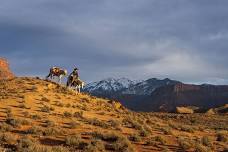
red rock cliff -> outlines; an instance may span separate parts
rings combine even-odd
[[[5,79],[9,79],[14,77],[14,75],[11,71],[9,67],[9,64],[7,60],[3,58],[0,57],[0,80]]]

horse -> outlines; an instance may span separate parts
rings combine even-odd
[[[67,83],[67,87],[75,87],[75,89],[79,94],[81,91],[81,89],[83,89],[85,85],[85,81],[84,83],[83,81],[79,79],[76,79],[72,81]]]
[[[83,80],[78,79],[77,80],[73,82],[73,86],[75,87],[76,91],[80,93],[81,91],[81,89],[83,89],[85,85],[85,82],[81,81]]]
[[[48,73],[48,77],[47,75],[46,78],[47,80],[50,76],[51,79],[53,79],[53,77],[58,77],[58,81],[61,85],[61,79],[62,77],[67,75],[67,70],[59,68],[60,67],[51,67],[50,70],[49,75]]]

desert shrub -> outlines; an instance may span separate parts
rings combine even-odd
[[[20,119],[11,118],[7,118],[6,121],[6,123],[16,128],[20,128],[22,124],[20,120]]]
[[[151,127],[145,124],[144,123],[143,127],[147,132],[151,134],[152,133],[151,128]]]
[[[51,112],[51,110],[49,106],[45,105],[42,107],[41,106],[41,110],[40,108],[41,112],[47,112],[47,113]]]
[[[73,129],[77,128],[80,124],[74,121],[71,121],[69,124],[69,128],[72,129]]]
[[[168,122],[168,124],[171,128],[176,129],[180,128],[179,127],[178,125],[172,122]]]
[[[145,121],[147,123],[145,124],[153,125],[155,123],[149,118]]]
[[[134,128],[140,130],[143,128],[142,125],[135,121],[130,122],[132,123],[132,128]]]
[[[37,114],[33,114],[35,115],[31,115],[30,117],[35,120],[40,120],[41,118],[41,116]]]
[[[66,148],[62,146],[55,146],[53,147],[52,148],[52,152],[68,152],[70,151]]]
[[[46,120],[45,125],[47,127],[54,127],[56,125],[54,121],[50,120]]]
[[[128,137],[128,139],[131,141],[138,142],[142,141],[141,140],[140,136],[136,134],[133,134]]]
[[[114,142],[112,141],[117,141],[118,139],[118,137],[119,139],[121,135],[113,132],[111,132],[109,133],[103,134],[102,139],[102,140],[107,141]]]
[[[12,109],[10,108],[6,108],[6,114],[12,113]]]
[[[135,151],[134,147],[132,145],[129,140],[125,137],[122,137],[118,138],[118,140],[111,144],[109,148],[115,151],[122,152],[131,151],[131,152]]]
[[[111,120],[108,121],[108,123],[109,123],[111,127],[115,128],[119,128],[120,126],[120,122],[116,120],[111,119]]]
[[[81,142],[82,142],[81,136],[79,135],[68,135],[70,136],[66,136],[65,141],[66,145],[75,147],[79,147]]]
[[[56,128],[52,127],[50,127],[48,128],[43,131],[43,135],[48,136],[57,136],[62,134],[62,130],[60,128],[54,127]]]
[[[28,133],[26,134],[30,134],[41,135],[43,134],[42,128],[41,128],[37,126],[33,126],[24,132]]]
[[[18,98],[20,98],[24,99],[26,97],[23,95],[19,95],[18,93]]]
[[[203,136],[201,139],[201,143],[205,146],[211,146],[212,144],[212,143],[208,136]]]
[[[192,147],[192,143],[191,143],[187,140],[183,138],[179,138],[178,140],[179,146],[180,146],[182,150],[186,151]]]
[[[183,131],[191,133],[194,133],[194,129],[190,126],[186,125],[182,125],[180,127],[182,132]]]
[[[195,152],[210,152],[211,150],[207,147],[200,144],[197,144],[195,147]]]
[[[228,135],[224,133],[221,132],[217,134],[217,141],[223,142],[227,142],[228,140]]]
[[[105,115],[105,112],[101,111],[103,112],[98,112],[97,114],[101,115]]]
[[[77,105],[72,105],[72,108],[77,108]]]
[[[81,110],[88,111],[90,110],[88,106],[85,104],[83,104],[81,108]]]
[[[101,139],[108,142],[113,142],[112,144],[107,147],[107,149],[113,150],[116,151],[134,151],[134,149],[131,144],[129,140],[125,137],[120,134],[118,134],[114,132],[103,133],[99,132],[94,132],[93,135],[93,137],[97,139]]]
[[[79,118],[81,118],[79,119],[83,118],[83,111],[79,111],[81,112],[75,112],[73,115],[74,117]]]
[[[3,142],[8,144],[11,145],[16,143],[16,138],[13,134],[7,133],[1,133],[0,136],[0,142],[2,143]]]
[[[103,139],[103,133],[100,131],[95,131],[91,133],[92,137],[95,139]]]
[[[56,110],[55,109],[55,108],[51,106],[50,109],[52,111]]]
[[[31,91],[35,91],[33,92],[37,91],[38,88],[35,86],[30,87],[32,88],[27,88],[27,90]]]
[[[32,146],[28,147],[26,151],[31,152],[52,152],[49,150],[51,149],[44,146],[38,145],[33,144],[34,145],[30,145]]]
[[[18,142],[17,147],[17,151],[23,152],[27,150],[24,149],[26,149],[34,144],[34,141],[30,139],[27,137],[23,137],[19,139]]]
[[[161,136],[155,136],[155,141],[156,141],[163,145],[166,144],[166,140]]]
[[[10,118],[14,117],[12,113],[6,113],[6,119],[9,118]]]
[[[161,151],[162,149],[162,152],[171,152],[168,147],[162,147]]]
[[[122,123],[124,126],[131,127],[131,123],[130,118],[124,118],[122,121]]]
[[[112,142],[117,141],[117,140],[121,135],[114,132],[103,133],[101,132],[96,131],[92,133],[93,138],[98,139],[103,139],[101,140]]]
[[[4,132],[8,131],[12,131],[13,129],[14,128],[10,125],[4,122],[2,123],[0,123],[0,131]]]
[[[171,128],[169,127],[165,127],[161,129],[164,133],[164,134],[168,135],[172,135],[173,134]]]
[[[44,146],[42,145],[34,144],[32,145],[27,148],[22,149],[22,151],[20,152],[69,152],[69,149],[66,148],[62,146],[54,146],[50,147]]]
[[[157,142],[153,139],[155,138],[150,138],[146,140],[145,144],[149,146],[156,146],[157,144]]]
[[[42,97],[41,100],[42,101],[46,102],[50,102],[50,100],[46,97]]]
[[[85,97],[83,97],[81,101],[84,102],[90,103],[88,102],[90,101],[89,98]]]
[[[24,125],[31,125],[31,122],[25,119],[21,119],[21,124]]]
[[[105,147],[102,141],[98,140],[93,140],[95,141],[91,141],[90,145],[89,143],[87,147],[86,145],[86,148],[83,150],[86,152],[105,152]]]
[[[98,118],[93,118],[91,119],[87,119],[87,123],[91,125],[98,126],[103,128],[107,128],[110,126],[104,122],[97,119]]]
[[[58,101],[57,100],[55,105],[59,107],[63,107],[64,105],[62,102]]]
[[[69,108],[71,107],[71,104],[69,103],[65,105],[68,109]]]
[[[71,113],[67,111],[66,110],[63,114],[64,117],[72,117],[72,113]]]
[[[140,136],[145,137],[149,136],[150,134],[150,132],[149,132],[143,128],[139,131]]]
[[[25,104],[23,103],[22,103],[18,105],[18,108],[26,109],[27,108]]]
[[[122,122],[123,124],[124,125],[128,127],[134,128],[140,130],[143,128],[141,124],[140,124],[136,121],[135,121],[130,118],[125,118],[125,120],[124,118]]]
[[[22,115],[25,117],[29,117],[30,115],[28,111],[24,111],[23,113],[22,111]]]

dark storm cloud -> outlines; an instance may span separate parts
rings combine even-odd
[[[50,66],[55,65],[61,66],[70,70],[75,66],[79,66],[82,79],[90,81],[112,76],[121,77],[123,76],[135,79],[142,79],[152,77],[168,77],[181,80],[187,82],[197,82],[228,83],[228,53],[227,49],[228,31],[227,9],[228,1],[224,0],[217,1],[211,0],[197,0],[193,1],[181,0],[166,1],[150,0],[98,0],[94,1],[88,0],[71,0],[67,1],[53,0],[39,0],[35,1],[23,0],[19,1],[13,0],[3,2],[0,6],[0,44],[1,56],[5,56],[10,60],[12,69],[19,75],[39,75],[44,76]]]

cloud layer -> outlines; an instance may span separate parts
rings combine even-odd
[[[19,75],[34,75],[45,76],[50,66],[60,66],[70,70],[76,66],[80,69],[81,78],[87,81],[93,81],[108,77],[129,77],[133,79],[143,79],[153,77],[177,79],[186,82],[205,83],[228,84],[228,47],[227,43],[228,39],[228,9],[227,11],[228,1],[224,0],[217,1],[211,0],[199,0],[195,1],[181,0],[166,1],[148,0],[70,0],[66,1],[54,0],[38,0],[34,1],[28,0],[11,0],[1,2],[0,9],[0,55],[6,57],[10,60],[12,69]]]

